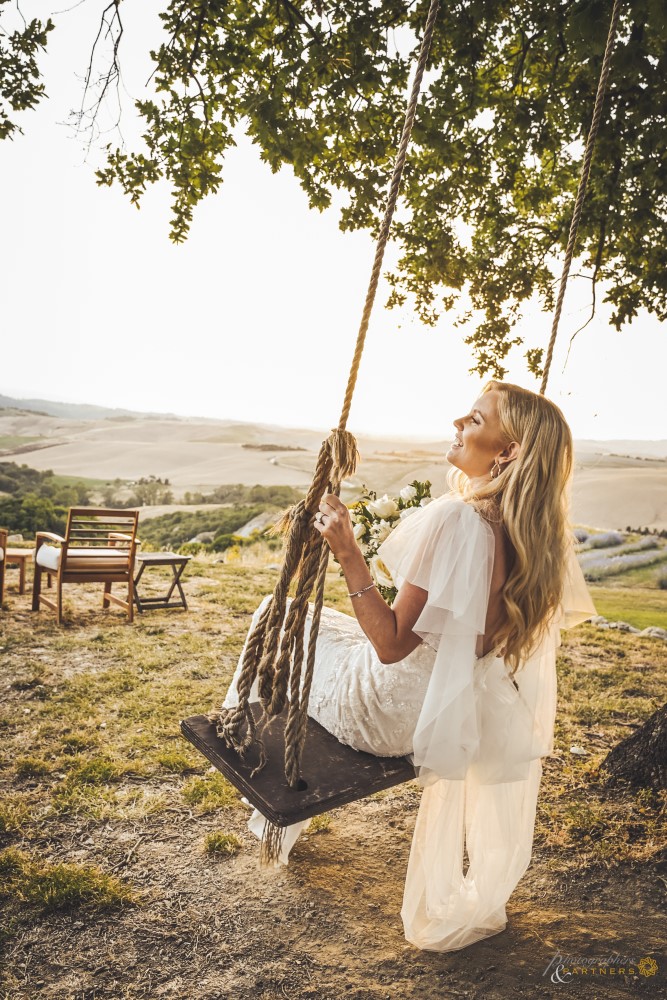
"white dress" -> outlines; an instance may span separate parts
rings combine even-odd
[[[555,658],[560,631],[596,614],[572,548],[559,620],[550,627],[537,651],[521,665],[513,681],[496,649],[478,659],[476,655],[484,631],[495,545],[493,530],[469,503],[447,494],[402,521],[378,551],[398,586],[407,581],[427,591],[427,602],[413,629],[424,642],[399,663],[383,665],[356,620],[332,609],[323,609],[308,714],[344,743],[382,756],[412,754],[423,790],[410,856],[402,912],[406,938],[421,949],[455,951],[505,928],[505,904],[530,861],[542,756],[551,752],[556,704]],[[306,824],[296,824],[285,838],[283,860]],[[240,662],[224,703],[227,708],[235,704]],[[256,813],[248,825],[261,836],[264,820]],[[464,848],[470,864],[464,873]]]

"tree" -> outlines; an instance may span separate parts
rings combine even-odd
[[[626,783],[633,787],[651,787],[656,790],[667,789],[667,704],[659,709],[634,733],[612,749],[602,763],[601,768],[606,773],[608,785]]]
[[[564,246],[609,20],[611,0],[455,0],[441,9],[393,235],[402,252],[391,282],[390,306],[411,300],[423,321],[432,325],[441,313],[465,301],[483,316],[470,337],[480,373],[504,374],[502,360],[518,339],[514,327],[524,303],[535,293],[546,310],[552,307],[558,259]],[[119,184],[137,205],[149,185],[165,178],[173,189],[172,240],[185,240],[196,205],[220,187],[225,153],[234,143],[234,129],[241,121],[273,171],[290,164],[314,208],[326,208],[336,187],[350,193],[340,221],[342,229],[377,228],[400,128],[411,61],[428,6],[425,0],[302,0],[170,1],[161,15],[166,36],[155,53],[154,93],[135,104],[145,123],[145,150],[108,149],[108,165],[97,174],[100,184]],[[602,283],[618,329],[644,308],[667,319],[667,130],[667,31],[662,0],[633,0],[625,6],[579,239],[579,263],[591,282],[593,309],[597,282]],[[121,34],[119,0],[112,0],[102,16],[114,40],[112,65],[100,74],[103,90],[117,77]],[[530,369],[539,372],[542,351],[534,346],[526,352]],[[26,73],[25,91],[34,95],[40,84]]]

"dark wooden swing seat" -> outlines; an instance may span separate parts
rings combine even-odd
[[[268,724],[260,734],[268,759],[264,769],[252,780],[250,776],[259,759],[258,748],[250,747],[244,760],[217,736],[214,725],[203,714],[181,721],[181,732],[230,782],[257,809],[276,826],[283,827],[309,819],[328,810],[363,798],[415,778],[415,768],[407,757],[379,757],[345,746],[315,721],[309,718],[304,752],[301,767],[301,789],[290,789],[284,773],[284,729],[286,713],[282,713]],[[260,705],[256,703],[250,706],[256,721],[260,720]]]

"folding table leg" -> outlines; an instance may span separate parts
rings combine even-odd
[[[187,610],[187,604],[184,592],[180,580],[185,567],[186,563],[182,563],[178,565],[171,564],[174,578],[165,599],[165,604],[168,604],[175,588],[177,588],[180,595],[183,607]]]

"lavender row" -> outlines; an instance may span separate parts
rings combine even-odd
[[[585,578],[591,582],[609,576],[625,572],[643,566],[647,566],[667,560],[667,549],[662,548],[649,551],[638,552],[590,561],[582,566]]]
[[[649,537],[645,537],[635,542],[626,544],[605,550],[604,555],[601,555],[596,549],[586,549],[580,552],[578,556],[582,568],[586,565],[595,560],[612,558],[616,556],[638,551],[651,550],[658,548],[658,542],[655,538]]]

